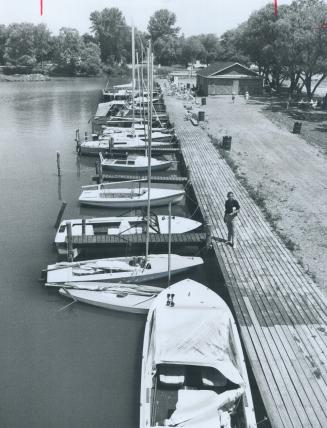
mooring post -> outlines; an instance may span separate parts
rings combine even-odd
[[[64,211],[67,205],[67,203],[63,201],[57,217],[54,227],[57,228],[58,228],[61,222]]]
[[[67,223],[66,221],[67,233],[67,258],[68,262],[72,262],[74,258],[73,246],[72,237],[72,225],[70,221],[68,221]]]
[[[61,172],[60,161],[60,153],[61,152],[57,151],[57,172],[58,176],[61,176]]]
[[[102,165],[101,160],[98,164],[99,172],[99,183],[100,185],[103,181],[103,176]]]
[[[208,216],[206,215],[204,219],[204,225],[206,236],[206,250],[208,250],[211,246],[211,241],[212,237],[211,230],[211,224],[210,224]]]
[[[191,173],[190,168],[189,166],[186,166],[186,176],[189,181],[191,177]]]
[[[86,219],[84,218],[82,218],[82,236],[85,236],[86,230]]]
[[[112,152],[114,145],[114,141],[112,137],[110,137],[109,140],[109,150],[110,158],[112,158]]]
[[[80,136],[79,129],[77,129],[75,133],[75,140],[78,145],[80,142]]]

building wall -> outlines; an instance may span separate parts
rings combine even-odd
[[[263,90],[263,79],[255,77],[233,79],[229,78],[210,78],[204,77],[197,75],[197,81],[198,95],[202,96],[213,95],[231,95],[233,91],[238,94],[243,96],[247,90],[251,95],[261,95]]]

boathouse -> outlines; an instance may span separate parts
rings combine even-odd
[[[220,62],[209,65],[208,67],[197,72],[197,83],[198,95],[202,96],[213,95],[230,95],[234,92],[236,95],[243,94],[247,91],[252,95],[261,95],[263,88],[263,77],[249,68],[241,64],[234,62]]]

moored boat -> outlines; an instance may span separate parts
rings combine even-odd
[[[148,198],[149,190],[146,186],[144,180],[131,180],[122,182],[100,184],[98,185],[83,186],[79,201],[81,204],[101,207],[120,208],[137,208],[146,207],[148,204]],[[150,195],[150,200],[151,206],[161,206],[179,202],[184,198],[185,192],[181,189],[159,188],[151,188]]]
[[[224,427],[239,428],[254,428],[256,424],[251,392],[242,349],[235,322],[227,305],[215,292],[192,280],[186,279],[175,284],[162,291],[153,302],[148,314],[144,337],[142,361],[140,423],[139,428],[173,426],[200,428],[220,428]]]
[[[73,283],[68,285],[68,287],[60,288],[59,293],[67,297],[80,302],[103,308],[125,312],[144,314],[147,313],[153,301],[162,290],[163,288],[139,284],[103,283]]]
[[[55,243],[58,253],[63,255],[67,255],[67,222],[71,222],[72,236],[80,236],[84,233],[85,236],[104,235],[117,235],[140,234],[146,232],[146,224],[147,220],[146,216],[130,216],[122,217],[114,216],[112,217],[105,217],[81,219],[72,219],[62,221],[56,233],[55,239]],[[201,223],[185,217],[171,216],[171,233],[187,233],[201,226]],[[168,234],[169,226],[169,217],[165,215],[161,215],[151,214],[149,225],[149,233]]]
[[[168,264],[168,254],[153,254],[146,257],[125,257],[107,258],[74,262],[61,262],[49,265],[46,270],[46,286],[50,286],[61,287],[63,283],[72,282],[88,282],[92,281],[99,282],[109,282],[140,283],[168,276],[167,268]],[[171,274],[177,274],[197,266],[204,263],[201,257],[182,256],[171,254]]]
[[[131,172],[147,172],[148,168],[148,156],[140,156],[130,155],[123,159],[116,159],[110,158],[108,159],[103,157],[102,153],[100,153],[100,161],[103,169],[107,169],[112,171]],[[172,162],[167,160],[159,160],[151,157],[151,171],[160,171],[168,169],[172,164]]]

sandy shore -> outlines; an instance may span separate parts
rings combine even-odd
[[[207,105],[202,108],[205,112],[206,120],[205,126],[209,134],[221,141],[223,135],[232,135],[232,149],[226,157],[238,178],[242,181],[258,204],[263,209],[267,218],[280,236],[327,296],[327,191],[327,113],[307,114],[308,121],[302,122],[303,137],[292,134],[294,119],[291,111],[283,112],[279,107],[264,99],[251,100],[247,105],[242,97],[238,97],[234,105],[230,96],[207,97]]]
[[[50,80],[49,76],[41,74],[22,74],[8,75],[0,74],[0,82],[12,82],[39,81],[46,81]]]

